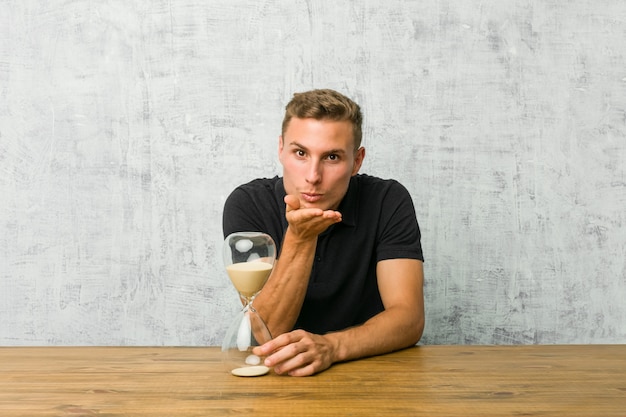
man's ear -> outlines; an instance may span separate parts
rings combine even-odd
[[[278,157],[282,164],[282,153],[284,145],[284,143],[282,135],[279,136],[278,151]]]
[[[352,176],[356,175],[359,171],[365,157],[365,149],[364,147],[360,147],[356,152],[355,154],[355,158],[352,172]]]

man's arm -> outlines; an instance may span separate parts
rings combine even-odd
[[[287,373],[293,376],[302,376],[311,375],[326,369],[336,362],[350,360],[389,352],[411,346],[418,342],[424,329],[423,264],[420,260],[406,259],[391,259],[382,261],[377,264],[377,271],[379,290],[385,309],[362,325],[324,335],[317,335],[298,330],[281,335],[256,350],[261,355],[268,355],[265,364],[271,367],[278,373]]]
[[[287,195],[285,199],[286,207],[286,216],[289,224],[283,240],[280,256],[276,263],[274,268],[263,289],[254,300],[254,306],[264,320],[273,336],[280,335],[291,330],[295,324],[301,309],[307,289],[316,247],[318,235],[331,225],[341,221],[341,213],[331,210],[323,211],[319,209],[300,209],[298,199],[294,196]]]
[[[334,355],[333,362],[337,362],[386,353],[414,345],[418,342],[422,335],[425,323],[423,292],[423,264],[420,260],[408,259],[392,259],[380,261],[377,265],[377,278],[380,294],[385,310],[373,317],[362,325],[339,332],[325,335],[333,345]]]

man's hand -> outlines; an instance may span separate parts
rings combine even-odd
[[[254,348],[253,352],[257,355],[262,356],[268,355],[264,362],[266,366],[274,368],[274,372],[278,374],[287,374],[291,376],[309,376],[327,369],[333,364],[335,348],[327,337],[300,330],[295,330],[288,333],[285,333],[266,343],[261,346]]]
[[[300,202],[296,196],[292,195],[287,195],[284,199],[286,206],[286,218],[292,233],[302,239],[308,239],[315,238],[333,224],[341,222],[342,216],[340,212],[332,210],[324,210],[317,208],[309,208],[301,207]]]

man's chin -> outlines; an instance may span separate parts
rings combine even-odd
[[[300,206],[301,208],[314,209],[328,210],[328,206],[324,201],[320,200],[313,202],[301,199],[300,202]]]
[[[327,209],[323,206],[317,203],[310,203],[305,201],[301,201],[300,203],[300,207],[303,209],[318,209],[325,210]]]

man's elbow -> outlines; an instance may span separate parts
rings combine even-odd
[[[416,318],[412,324],[409,332],[407,332],[409,341],[409,346],[415,345],[420,341],[424,331],[425,325],[425,320],[423,314]]]

